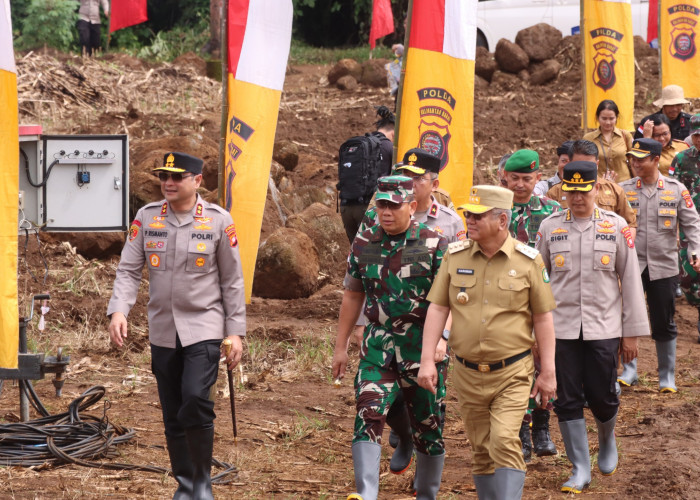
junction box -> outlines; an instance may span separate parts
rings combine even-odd
[[[20,150],[19,173],[19,232],[23,233],[25,228],[53,232],[126,231],[128,226],[128,135],[42,135],[41,125],[20,126],[19,146]]]

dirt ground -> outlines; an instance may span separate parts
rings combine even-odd
[[[350,380],[336,390],[330,380],[330,362],[342,289],[336,277],[310,298],[286,301],[254,297],[248,309],[248,333],[242,371],[237,375],[236,400],[239,440],[234,445],[225,373],[222,369],[217,386],[215,458],[238,466],[229,484],[214,486],[216,498],[248,499],[291,498],[341,499],[354,490],[350,444],[355,407]],[[47,291],[52,295],[46,330],[39,332],[36,318],[28,331],[30,350],[52,354],[63,345],[72,358],[62,397],[57,399],[49,379],[35,383],[37,391],[52,414],[64,411],[71,400],[93,385],[104,385],[111,406],[106,415],[113,423],[136,429],[136,438],[118,448],[119,462],[168,466],[160,411],[147,341],[146,281],[130,318],[129,346],[121,351],[109,345],[105,312],[118,259],[115,255],[91,260],[76,254],[73,247],[42,234],[41,251],[50,268],[45,284],[41,283],[43,266],[35,239],[28,242],[25,258],[24,239],[20,239],[19,286],[21,311],[25,311],[31,294]],[[130,133],[132,177],[147,170],[151,152],[186,139],[192,154],[204,155],[217,140],[220,86],[200,75],[195,56],[170,65],[153,66],[120,54],[89,62],[60,54],[25,54],[18,57],[21,123],[41,122],[48,133]],[[620,464],[614,476],[604,477],[595,468],[597,445],[595,424],[588,414],[594,480],[581,498],[700,498],[698,428],[700,389],[700,347],[697,343],[697,311],[679,298],[677,320],[679,327],[677,378],[678,395],[659,395],[654,342],[644,338],[640,343],[640,385],[623,391],[617,430]],[[475,181],[487,180],[501,155],[519,147],[537,148],[549,173],[554,167],[554,148],[564,140],[580,137],[580,73],[575,46],[563,46],[559,56],[569,69],[554,82],[538,88],[516,81],[507,88],[479,88],[475,95]],[[288,69],[276,138],[294,141],[300,146],[299,167],[287,174],[295,185],[329,186],[335,183],[335,154],[345,138],[371,129],[375,105],[392,103],[387,90],[363,88],[349,93],[327,86],[327,66],[292,65]],[[71,498],[169,498],[176,486],[172,478],[154,473],[93,469],[70,465],[54,468],[0,467],[0,498],[34,499]],[[477,498],[471,476],[471,452],[448,380],[447,417],[445,432],[447,455],[440,498]],[[564,498],[558,489],[570,471],[554,415],[551,434],[561,456],[534,459],[528,467],[524,499]],[[31,71],[46,64],[87,74],[81,86],[95,90],[86,104],[56,86],[40,89]],[[649,58],[639,58],[636,119],[649,112],[659,86]],[[388,472],[389,446],[384,447],[380,498],[410,500],[413,471],[397,477]],[[0,424],[18,420],[17,386],[6,381],[0,395]],[[139,85],[139,94],[119,89],[121,85]],[[267,232],[280,224],[267,215]],[[102,402],[86,413],[102,415]],[[95,68],[101,71],[99,83],[91,79]]]

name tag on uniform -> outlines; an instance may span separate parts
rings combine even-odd
[[[474,274],[474,270],[472,269],[468,269],[458,268],[457,270],[457,274],[464,275],[472,275]]]

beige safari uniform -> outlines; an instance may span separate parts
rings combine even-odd
[[[548,312],[556,308],[544,264],[537,250],[520,243],[509,235],[499,251],[488,260],[477,243],[469,240],[450,244],[448,253],[445,257],[428,296],[430,302],[449,307],[453,317],[452,330],[448,343],[456,355],[472,363],[494,363],[527,351],[534,344],[532,314]],[[468,368],[459,362],[455,363],[455,385],[466,430],[473,447],[474,462],[473,474],[492,474],[495,468],[507,467],[525,470],[518,432],[527,407],[534,369],[533,356],[529,355],[499,370],[483,372]],[[461,291],[469,297],[465,304],[459,303],[457,296]]]
[[[180,223],[166,202],[151,203],[140,209],[132,223],[116,274],[112,296],[108,306],[107,315],[120,311],[126,316],[136,301],[144,264],[148,264],[149,278],[149,294],[148,313],[150,342],[156,346],[176,348],[176,333],[183,347],[206,340],[221,339],[229,335],[245,336],[245,304],[243,280],[235,228],[230,214],[220,207],[205,201],[199,195],[191,213]]]
[[[689,242],[689,253],[695,252],[700,257],[700,218],[689,193],[685,186],[677,180],[660,175],[655,188],[650,196],[646,191],[641,179],[636,177],[620,184],[625,191],[629,201],[638,216],[637,232],[635,246],[641,271],[648,267],[650,281],[679,275],[677,243],[677,230],[679,223]]]
[[[551,288],[557,300],[557,307],[553,314],[556,338],[576,340],[582,331],[584,341],[649,335],[649,326],[641,277],[631,232],[624,219],[613,213],[596,207],[590,221],[581,229],[569,209],[552,215],[541,224],[536,247],[540,252],[551,277]]]
[[[673,160],[678,153],[689,148],[688,144],[683,141],[675,139],[672,139],[668,146],[663,148],[662,151],[659,162],[659,171],[664,176],[668,176],[671,165]]]
[[[595,202],[599,208],[613,212],[624,218],[630,227],[637,227],[636,214],[628,202],[627,198],[623,189],[616,183],[599,176],[597,179],[599,190]],[[547,192],[546,196],[559,202],[564,210],[568,208],[567,193],[562,190],[562,182],[554,186]]]

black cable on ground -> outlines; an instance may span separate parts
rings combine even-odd
[[[80,413],[98,402],[105,395],[105,388],[101,386],[93,386],[71,402],[67,412],[55,415],[48,415],[28,422],[5,424],[0,425],[0,466],[28,466],[75,464],[88,467],[116,470],[137,470],[162,474],[171,474],[170,469],[154,466],[95,461],[101,459],[110,459],[119,456],[116,446],[132,439],[135,435],[135,429],[122,427],[109,421],[106,414],[111,404],[105,400],[102,418]],[[213,465],[224,470],[211,478],[213,484],[226,484],[232,482],[227,476],[238,471],[234,465],[212,459]],[[31,394],[30,401],[43,408],[30,384],[25,384],[21,387]]]

